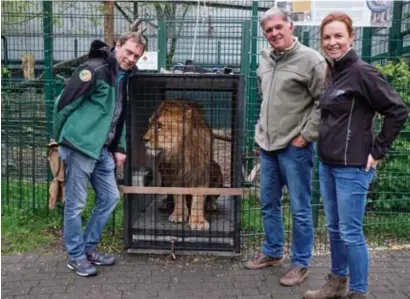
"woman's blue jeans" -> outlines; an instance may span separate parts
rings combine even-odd
[[[329,235],[331,254],[331,269],[332,273],[340,276],[345,276],[349,275],[349,289],[353,292],[366,293],[368,288],[368,281],[369,259],[368,250],[363,231],[363,219],[365,211],[366,198],[369,186],[375,172],[373,168],[366,173],[365,168],[351,167],[333,167],[320,162],[319,169],[320,189],[323,200],[326,219],[326,224]]]

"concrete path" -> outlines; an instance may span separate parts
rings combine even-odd
[[[101,268],[98,277],[81,278],[67,269],[64,256],[61,252],[53,254],[30,254],[2,256],[1,298],[63,299],[92,298],[100,299],[109,298],[148,298],[233,299],[279,299],[302,298],[301,294],[307,289],[319,287],[323,282],[329,267],[329,255],[315,257],[307,280],[299,286],[291,288],[279,286],[279,277],[287,270],[287,263],[280,267],[258,270],[247,270],[242,267],[242,262],[237,259],[208,257],[177,256],[176,260],[161,256],[117,254],[117,264],[111,267]],[[410,299],[410,251],[372,252],[369,299]]]

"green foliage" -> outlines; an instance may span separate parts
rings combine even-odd
[[[97,27],[104,23],[103,16],[105,12],[103,2],[97,2],[93,1],[89,2],[73,1],[69,1],[65,2],[61,1],[55,1],[53,4],[53,9],[52,22],[55,27],[61,27],[64,25],[64,21],[68,16],[75,17],[79,10],[80,12],[88,17],[84,18],[92,25]],[[18,27],[19,26],[34,19],[39,19],[43,18],[43,1],[2,1],[1,4],[2,15],[1,20],[1,25],[3,29],[3,34]],[[80,29],[80,34],[86,34],[90,31],[86,29]],[[70,31],[70,28],[64,28],[69,31]]]
[[[260,200],[256,190],[248,189],[249,193],[245,197],[242,202],[241,213],[241,231],[245,233],[261,233],[264,231],[263,226],[263,220],[261,210]],[[292,220],[290,208],[286,191],[284,191],[284,196],[282,202],[282,216],[285,228],[286,233],[292,230]]]
[[[44,218],[44,215],[21,209],[23,210],[14,210],[13,213],[3,215],[1,220],[2,224],[1,236],[2,248],[2,254],[30,252],[40,252],[44,250],[49,250],[54,251],[56,246],[56,241],[55,234],[58,232],[60,225],[58,218],[57,213],[53,213]]]
[[[410,240],[410,213],[405,213],[389,212],[385,210],[384,212],[370,211],[366,212],[363,225],[366,237],[369,243],[372,247],[381,245],[402,244],[407,244]],[[263,233],[263,222],[259,197],[253,189],[252,192],[245,196],[242,202],[241,213],[241,230],[244,236],[248,237],[253,235],[257,236]],[[326,228],[326,217],[321,204],[318,212],[318,226],[316,229],[316,246],[320,247],[323,244],[328,244]],[[282,217],[284,225],[286,243],[291,242],[293,222],[289,203],[285,199],[282,203]],[[260,245],[261,239],[254,240],[256,245]]]
[[[410,240],[410,214],[406,213],[393,213],[373,212],[369,212],[365,214],[363,227],[365,235],[369,242],[370,246],[379,245],[390,245],[407,244]]]
[[[400,59],[397,63],[390,61],[384,66],[377,65],[376,68],[380,70],[388,79],[392,85],[398,92],[409,107],[410,105],[410,67],[409,62],[404,59]]]
[[[10,181],[6,183],[2,181],[1,187],[2,203],[1,232],[2,254],[32,252],[43,252],[58,251],[63,249],[63,244],[62,239],[63,235],[63,206],[58,202],[56,209],[50,211],[47,207],[48,191],[48,185],[45,183],[36,183],[35,185],[28,183],[22,183],[20,184],[16,181]],[[113,214],[107,223],[101,239],[100,247],[103,251],[112,252],[121,250],[123,241],[123,205],[121,200],[117,206]],[[90,218],[95,201],[95,194],[93,190],[89,188],[86,207],[82,215],[83,229]],[[34,196],[39,202],[34,210],[31,200]],[[22,201],[22,207],[17,206],[21,197]],[[115,222],[112,220],[115,216]]]
[[[2,80],[1,85],[3,89],[2,92],[2,96],[4,99],[4,93],[3,91],[6,86],[7,86],[10,76],[11,76],[10,73],[9,69],[5,67],[2,67],[1,70],[1,78]],[[2,113],[4,112],[3,110]]]
[[[8,26],[26,22],[34,18],[41,16],[41,12],[39,9],[42,3],[38,1],[2,1],[1,4],[2,17],[1,18],[1,24],[2,28],[7,28]]]
[[[262,218],[258,196],[255,194],[249,194],[249,196],[245,198],[242,203],[241,224],[241,230],[246,233],[259,233],[263,232]]]
[[[372,185],[369,196],[369,207],[379,211],[399,211],[410,212],[410,123],[407,122],[399,135],[394,142],[392,149],[385,160],[380,163],[375,180]],[[388,79],[391,84],[395,88],[406,104],[410,107],[410,67],[407,61],[403,59],[396,63],[390,62],[383,66],[378,65],[377,67]],[[378,122],[380,126],[382,120],[379,117]]]
[[[2,78],[7,77],[9,77],[9,72],[8,68],[6,68],[2,67],[1,72],[1,76]]]

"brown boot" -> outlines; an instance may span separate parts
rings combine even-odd
[[[280,284],[284,286],[293,286],[301,283],[307,277],[308,273],[308,268],[303,268],[292,265],[292,267],[288,271],[280,280]]]
[[[258,269],[270,266],[279,265],[282,263],[282,257],[280,258],[275,258],[268,256],[263,253],[259,253],[259,254],[254,260],[250,260],[244,264],[244,267],[248,269]]]
[[[366,292],[366,294],[360,293],[355,293],[349,292],[349,294],[345,297],[343,298],[346,299],[367,299],[368,297]]]
[[[326,276],[326,282],[324,286],[317,290],[309,291],[305,292],[303,298],[306,299],[341,299],[348,294],[348,287],[347,285],[348,281],[348,277],[342,277],[335,275],[331,273]]]

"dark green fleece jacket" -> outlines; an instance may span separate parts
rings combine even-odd
[[[80,65],[75,71],[64,89],[55,102],[53,114],[53,120],[54,138],[60,145],[64,145],[79,151],[84,154],[92,158],[97,159],[104,145],[106,144],[107,138],[113,118],[117,98],[116,87],[116,81],[117,63],[114,52],[106,44],[98,40],[92,42],[87,61]],[[114,137],[108,146],[111,152],[126,152],[126,131],[125,122],[127,95],[127,83],[130,72],[127,72],[119,85],[122,104],[122,110],[116,124]]]

